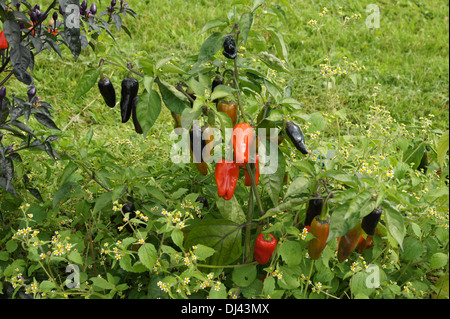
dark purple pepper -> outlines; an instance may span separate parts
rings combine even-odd
[[[20,8],[21,2],[17,2],[19,3],[16,3],[16,7],[18,11]]]
[[[0,100],[3,100],[4,97],[6,97],[6,87],[4,86],[0,88]]]
[[[94,4],[92,4],[89,10],[91,14],[95,15],[97,12],[97,6]]]
[[[29,102],[31,102],[36,95],[37,91],[35,86],[32,86],[28,91],[27,93]]]
[[[81,3],[81,6],[80,7],[84,10],[88,9],[87,8],[87,1],[85,0]]]
[[[116,4],[116,0],[112,0],[111,3],[111,7],[114,7]]]
[[[37,21],[37,16],[35,12],[31,12],[30,14],[29,12],[30,18],[30,20],[34,23],[38,22]]]
[[[58,13],[55,11],[52,16],[53,20],[56,22],[58,18]]]
[[[40,10],[40,8],[39,4],[36,4],[33,9],[35,11]]]
[[[114,11],[114,7],[108,6],[107,9],[108,12],[111,13]]]

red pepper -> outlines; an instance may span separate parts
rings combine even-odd
[[[0,33],[0,49],[7,49],[8,47],[8,43],[4,34],[4,33],[3,29]]]
[[[256,159],[255,164],[256,168],[255,177],[255,181],[256,185],[258,185],[259,175],[260,175],[259,168],[259,161],[258,154],[256,154]],[[251,180],[248,172],[246,170],[245,172],[245,186],[251,186]]]
[[[253,128],[247,123],[240,123],[233,127],[233,146],[235,154],[235,159],[236,163],[240,166],[244,166],[248,162],[249,158],[249,150],[253,142]]]
[[[233,196],[237,183],[239,176],[239,166],[234,162],[224,160],[226,159],[222,159],[216,164],[215,171],[215,178],[218,190],[218,196],[222,197],[226,200],[230,200]]]
[[[259,264],[264,265],[268,263],[277,245],[277,241],[272,234],[263,235],[262,232],[257,238],[255,243],[254,254],[255,259]]]
[[[373,247],[373,237],[370,235],[366,235],[368,236],[364,239],[365,238],[361,237],[363,240],[359,242],[358,247],[358,251],[360,254],[365,251],[365,250],[370,248]]]
[[[325,220],[320,219],[320,215],[315,217],[311,223],[310,229],[310,233],[312,233],[315,237],[308,242],[308,254],[312,259],[316,260],[320,257],[322,252],[326,246],[329,233],[330,219],[328,215]]]

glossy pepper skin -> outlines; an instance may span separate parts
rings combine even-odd
[[[287,121],[286,124],[286,132],[288,136],[294,145],[302,154],[307,155],[308,151],[305,145],[305,139],[302,131],[299,126],[298,126],[294,123],[291,121]]]
[[[309,200],[307,204],[306,215],[304,225],[306,226],[310,226],[313,219],[321,213],[323,206],[323,199],[319,198],[319,194],[315,194],[314,197],[317,197]]]
[[[371,248],[373,245],[373,237],[369,235],[364,239],[363,237],[361,242],[361,239],[358,245],[358,251],[360,254],[366,250],[367,249]]]
[[[235,162],[229,161],[224,160],[226,159],[222,159],[216,163],[215,172],[215,180],[217,185],[218,191],[218,196],[222,197],[226,200],[230,200],[233,196],[237,183],[239,176],[239,166]]]
[[[214,90],[218,85],[222,85],[223,83],[223,78],[220,76],[216,76],[213,80],[211,87],[211,92],[214,92]],[[212,101],[212,102],[217,104],[219,100],[220,99],[216,99]]]
[[[112,108],[115,106],[116,102],[116,95],[114,87],[112,83],[109,78],[105,77],[102,77],[98,82],[98,87],[101,94],[105,102],[108,106]]]
[[[361,227],[361,222],[359,221],[357,225],[348,231],[347,234],[342,237],[341,238],[339,242],[338,253],[338,261],[341,262],[345,261],[355,249],[359,243],[360,240],[363,233],[363,229]]]
[[[235,41],[234,36],[230,35],[230,36],[225,37],[223,45],[223,54],[226,58],[231,59],[235,59],[237,55],[237,50]]]
[[[139,96],[137,96],[133,99],[132,104],[132,120],[135,128],[135,132],[139,134],[143,134],[143,130],[138,120],[137,115],[137,106],[139,98]]]
[[[277,241],[272,234],[270,234],[266,235],[266,239],[262,232],[256,239],[254,250],[254,257],[257,262],[262,265],[263,265],[267,264],[272,256],[275,249],[277,245]]]
[[[237,121],[238,115],[238,108],[237,104],[233,101],[228,103],[224,102],[219,102],[217,106],[217,111],[226,113],[231,119],[233,124],[233,126],[235,126]]]
[[[130,119],[132,111],[132,104],[133,100],[137,95],[139,88],[139,82],[134,78],[126,78],[122,80],[121,89],[121,99],[120,103],[122,123],[126,123]]]
[[[253,128],[247,123],[238,123],[233,129],[232,139],[235,156],[235,160],[238,165],[242,166],[248,163],[249,157],[250,156],[249,151],[254,139]]]
[[[319,259],[320,256],[327,244],[327,240],[329,233],[330,219],[329,215],[324,221],[319,218],[321,216],[316,216],[311,223],[310,230],[309,228],[310,233],[316,236],[308,242],[308,253],[311,258],[315,260]]]
[[[361,226],[365,233],[372,236],[375,234],[376,228],[381,217],[382,213],[382,207],[374,209],[369,215],[367,215],[362,219]]]
[[[8,48],[8,40],[7,42],[6,38],[4,34],[4,33],[3,29],[0,33],[0,49],[3,50]]]
[[[255,181],[256,185],[258,185],[259,177],[260,174],[259,169],[259,159],[258,154],[256,154],[255,167],[256,165],[255,177]],[[246,170],[245,172],[245,186],[251,186],[251,181],[249,173]]]

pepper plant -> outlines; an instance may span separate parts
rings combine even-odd
[[[1,255],[4,279],[15,292],[25,291],[37,298],[56,298],[67,295],[94,298],[347,298],[390,298],[445,297],[448,280],[448,187],[445,183],[448,167],[445,142],[449,134],[435,129],[425,137],[420,126],[432,122],[428,118],[419,123],[404,125],[397,123],[374,95],[368,100],[372,105],[364,125],[352,125],[350,110],[334,108],[333,91],[341,83],[326,71],[327,111],[307,112],[286,78],[294,78],[297,71],[290,63],[288,47],[280,30],[272,24],[276,18],[286,24],[286,11],[293,11],[288,2],[253,0],[236,4],[225,17],[209,20],[199,32],[205,39],[198,52],[182,61],[173,56],[156,60],[145,54],[129,55],[118,47],[116,53],[96,45],[99,67],[86,69],[75,94],[78,99],[104,81],[104,74],[140,82],[135,104],[124,103],[129,97],[121,92],[121,110],[111,107],[112,89],[106,98],[100,85],[100,93],[104,98],[105,112],[117,112],[117,121],[130,126],[121,115],[135,111],[134,126],[138,123],[141,130],[129,141],[95,142],[90,131],[84,139],[66,150],[67,158],[53,198],[42,205],[21,206],[21,226],[7,237],[7,250]],[[69,286],[55,274],[68,264],[78,267],[80,275],[78,286]],[[96,172],[87,176],[80,173],[77,158],[88,159]],[[276,160],[275,170],[267,174],[263,153],[268,151]],[[165,130],[155,131],[155,125],[170,112],[175,125],[164,125]],[[369,230],[361,221],[380,209],[382,214]],[[331,69],[334,56],[325,49],[321,71]],[[31,266],[16,256],[21,250],[17,242],[28,252]],[[134,149],[145,150],[147,158],[134,158]],[[345,27],[359,16],[337,20]],[[348,246],[341,245],[355,230],[356,235]],[[118,166],[117,158],[126,158],[129,165]],[[174,145],[181,146],[182,153],[172,152]],[[17,281],[17,275],[25,272],[28,277]],[[219,106],[224,104],[236,106],[230,110]],[[206,134],[210,129],[222,134]],[[428,158],[422,162],[426,149]]]

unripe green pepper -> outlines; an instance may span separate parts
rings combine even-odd
[[[122,123],[126,123],[131,116],[132,110],[132,104],[133,100],[137,95],[139,88],[139,82],[134,78],[130,78],[126,77],[122,82],[121,87],[121,103],[120,101]]]
[[[101,94],[105,102],[108,106],[112,108],[115,106],[116,102],[116,96],[114,87],[112,83],[109,78],[105,77],[102,77],[98,82],[98,87]]]

